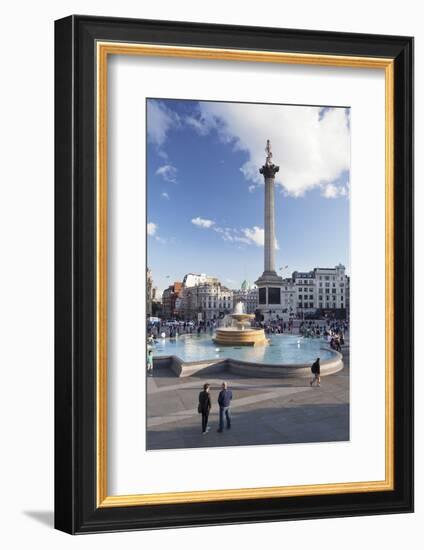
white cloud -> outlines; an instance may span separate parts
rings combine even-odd
[[[336,198],[338,195],[339,194],[338,189],[335,185],[330,183],[325,186],[323,191],[322,194],[324,197],[329,198]]]
[[[199,227],[204,228],[208,228],[212,227],[215,223],[213,220],[205,219],[198,217],[191,219],[191,223]]]
[[[248,240],[250,244],[254,244],[258,246],[264,246],[264,229],[257,226],[252,227],[254,228],[247,228],[243,229],[243,233]],[[277,240],[275,240],[275,249],[279,251],[279,246]]]
[[[256,186],[252,184],[253,185],[249,185],[248,189],[251,194],[254,190],[255,190]]]
[[[158,227],[158,225],[152,222],[149,222],[147,225],[147,232],[149,236],[151,236],[155,235]]]
[[[164,244],[168,243],[168,239],[162,237],[157,234],[158,228],[159,227],[156,223],[150,222],[147,225],[147,231],[148,235],[152,237],[158,242],[162,244]],[[173,240],[172,238],[171,241]]]
[[[252,242],[258,246],[264,246],[264,229],[256,226],[255,226],[251,229],[247,228],[243,230],[243,232],[248,240]]]
[[[169,164],[167,164],[160,167],[156,170],[156,175],[157,175],[161,176],[164,180],[168,182],[175,183],[177,182],[176,175],[177,177],[177,168]]]
[[[264,246],[264,229],[257,226],[250,228],[239,229],[228,227],[223,227],[217,226],[213,220],[203,219],[198,217],[191,220],[192,223],[197,226],[206,229],[211,229],[215,232],[220,235],[223,240],[227,242],[240,243],[250,245],[254,244],[258,246]],[[279,246],[277,240],[275,240],[275,249],[279,251]]]
[[[162,192],[161,195],[161,197],[167,200],[171,199],[170,198],[168,193],[166,192]]]
[[[148,100],[147,107],[147,133],[149,141],[160,147],[164,144],[169,130],[180,125],[180,118],[175,112],[167,108],[162,102],[155,100]]]
[[[215,226],[213,229],[216,233],[220,234],[224,241],[235,242],[245,243],[246,244],[250,244],[250,241],[246,237],[240,236],[240,232],[236,229],[232,228]]]
[[[344,108],[332,108],[323,110],[319,107],[265,105],[212,102],[199,102],[200,116],[193,125],[202,136],[214,127],[222,141],[233,144],[234,149],[246,151],[250,159],[240,168],[247,180],[257,184],[263,183],[263,178],[258,171],[265,161],[265,146],[267,138],[271,140],[273,151],[273,161],[281,167],[276,176],[276,182],[284,187],[291,196],[300,196],[311,189],[332,183],[350,168],[350,135],[348,113]]]
[[[196,130],[199,134],[203,136],[207,134],[210,130],[210,125],[208,124],[203,120],[201,120],[191,116],[189,116],[184,119],[187,124],[188,124]]]
[[[184,122],[196,130],[198,134],[202,136],[206,135],[210,132],[212,128],[217,128],[221,124],[220,120],[207,110],[198,109],[200,110],[193,116],[188,116],[184,118]]]
[[[337,186],[331,183],[329,183],[323,187],[322,195],[323,197],[332,199],[347,195],[347,187],[346,187],[342,185]]]

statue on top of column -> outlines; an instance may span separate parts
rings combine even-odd
[[[268,138],[266,145],[265,151],[267,154],[266,161],[266,165],[268,166],[272,164],[272,154],[271,143],[269,139]]]
[[[265,151],[267,154],[265,164],[263,167],[259,169],[259,172],[264,175],[265,178],[275,178],[275,173],[279,171],[279,167],[273,164],[272,159],[272,152],[271,143],[269,139],[267,139]]]

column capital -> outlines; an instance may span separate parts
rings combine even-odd
[[[264,174],[264,178],[275,178],[275,174],[279,171],[279,166],[278,166],[274,164],[269,164],[267,163],[260,168],[259,171],[263,176]]]

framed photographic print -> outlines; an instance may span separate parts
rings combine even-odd
[[[404,37],[77,16],[55,21],[55,526],[71,534],[96,532],[405,512],[413,511],[413,38]]]

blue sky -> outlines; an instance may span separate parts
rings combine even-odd
[[[350,138],[349,111],[343,108],[262,105],[149,99],[147,107],[147,155],[148,265],[152,271],[155,284],[161,291],[174,281],[180,281],[187,272],[205,273],[216,276],[229,288],[238,288],[244,279],[254,282],[263,272],[263,213],[264,187],[258,169],[264,164],[266,139],[270,139],[273,147],[273,161],[281,167],[276,179],[275,199],[276,233],[276,266],[288,266],[284,272],[285,277],[295,270],[309,270],[317,266],[332,267],[340,262],[349,267],[349,193]]]

